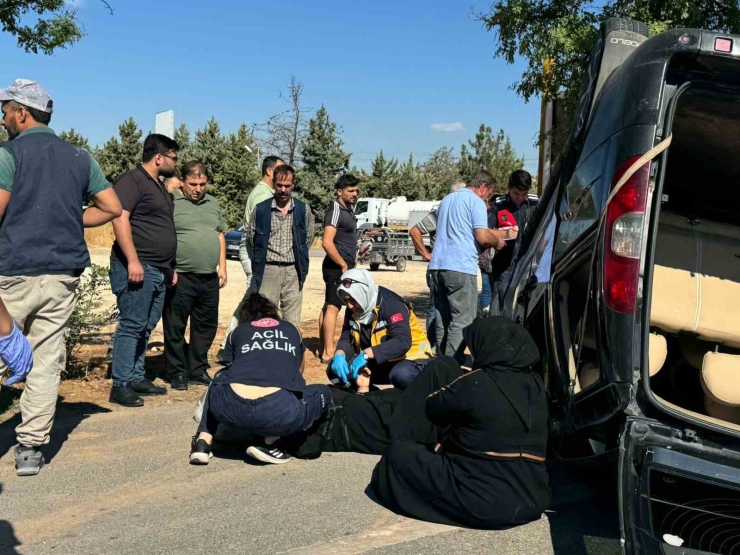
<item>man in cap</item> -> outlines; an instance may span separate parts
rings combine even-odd
[[[64,330],[74,310],[76,288],[83,270],[91,264],[82,228],[102,225],[121,215],[121,204],[96,161],[86,152],[58,138],[48,126],[53,110],[53,103],[47,91],[35,81],[19,79],[0,93],[4,126],[11,140],[0,144],[0,286],[3,301],[18,327],[26,335],[34,350],[34,363],[20,401],[22,421],[16,429],[18,444],[14,451],[17,473],[23,476],[37,474],[45,461],[39,447],[47,443],[54,418],[61,372],[65,366]],[[92,206],[82,211],[88,200]]]

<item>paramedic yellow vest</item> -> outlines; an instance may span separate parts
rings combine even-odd
[[[424,330],[419,323],[410,305],[404,302],[409,310],[409,321],[412,343],[411,347],[405,355],[391,360],[393,362],[407,359],[412,360],[431,358],[433,355],[430,344]],[[388,322],[380,319],[380,306],[374,307],[375,318],[372,324],[371,334],[370,338],[372,347],[380,345],[383,337],[386,337]],[[361,324],[352,316],[351,325],[351,335],[354,348],[356,353],[360,352],[361,337],[360,328]]]

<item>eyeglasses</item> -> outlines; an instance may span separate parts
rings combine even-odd
[[[365,285],[364,283],[350,278],[346,278],[341,280],[341,285],[345,288],[349,288],[355,283]]]
[[[178,161],[178,156],[172,156],[165,154],[160,154],[163,156],[170,159],[174,162],[177,163]]]

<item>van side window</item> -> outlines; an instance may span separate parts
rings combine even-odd
[[[559,207],[559,218],[561,222],[557,233],[554,256],[557,261],[568,249],[574,243],[599,220],[605,184],[604,177],[604,166],[605,156],[608,151],[608,142],[597,149],[584,161],[580,164],[568,183]]]

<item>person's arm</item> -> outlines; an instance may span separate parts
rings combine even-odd
[[[309,206],[307,204],[305,205],[306,211],[306,234],[307,232],[306,241],[307,247],[309,251],[312,246],[315,235],[315,218]]]
[[[322,241],[322,246],[329,258],[340,267],[343,274],[348,270],[348,266],[339,253],[334,243],[334,237],[335,239],[337,228],[330,226],[324,228],[324,235]]]
[[[10,315],[1,298],[0,300],[0,336],[4,337],[10,335],[15,325],[14,321]]]
[[[11,198],[11,192],[6,190],[0,189],[0,222],[2,222],[4,215],[6,211]]]
[[[0,222],[2,221],[8,205],[10,201],[14,184],[15,166],[15,160],[12,154],[4,148],[0,148]]]
[[[133,241],[130,223],[130,211],[123,210],[121,216],[112,221],[113,228],[116,241],[121,249],[127,260],[128,276],[128,281],[134,283],[139,283],[143,282],[144,276],[144,269],[139,260]]]
[[[245,245],[250,256],[252,252],[254,243],[255,224],[256,206],[252,213],[245,226],[243,233],[243,237],[245,241]]]
[[[369,348],[364,351],[368,359],[375,359],[378,364],[382,364],[389,361],[403,356],[408,352],[412,345],[412,339],[410,327],[410,314],[407,306],[399,301],[393,302],[384,299],[383,313],[388,316],[384,318],[387,324],[387,332],[386,339],[376,346]]]
[[[83,226],[88,228],[101,226],[121,216],[122,212],[122,207],[119,199],[113,188],[107,188],[92,196],[90,199],[93,205],[83,212]]]
[[[223,288],[227,283],[226,250],[226,245],[225,236],[223,232],[219,233],[220,253],[219,258],[218,269],[217,273],[219,278],[219,287]]]
[[[467,415],[474,409],[475,397],[474,392],[476,388],[478,378],[480,378],[480,369],[463,375],[448,385],[434,392],[427,397],[425,405],[425,414],[428,420],[439,427],[444,427],[450,425],[456,425],[465,422]]]
[[[347,310],[346,312],[341,334],[336,347],[335,354],[343,354],[348,358],[355,355],[354,349],[351,338],[350,317]]]
[[[426,247],[423,241],[423,236],[421,232],[417,226],[411,228],[409,233],[413,243],[416,249],[423,258],[427,261],[431,261],[431,254]]]

